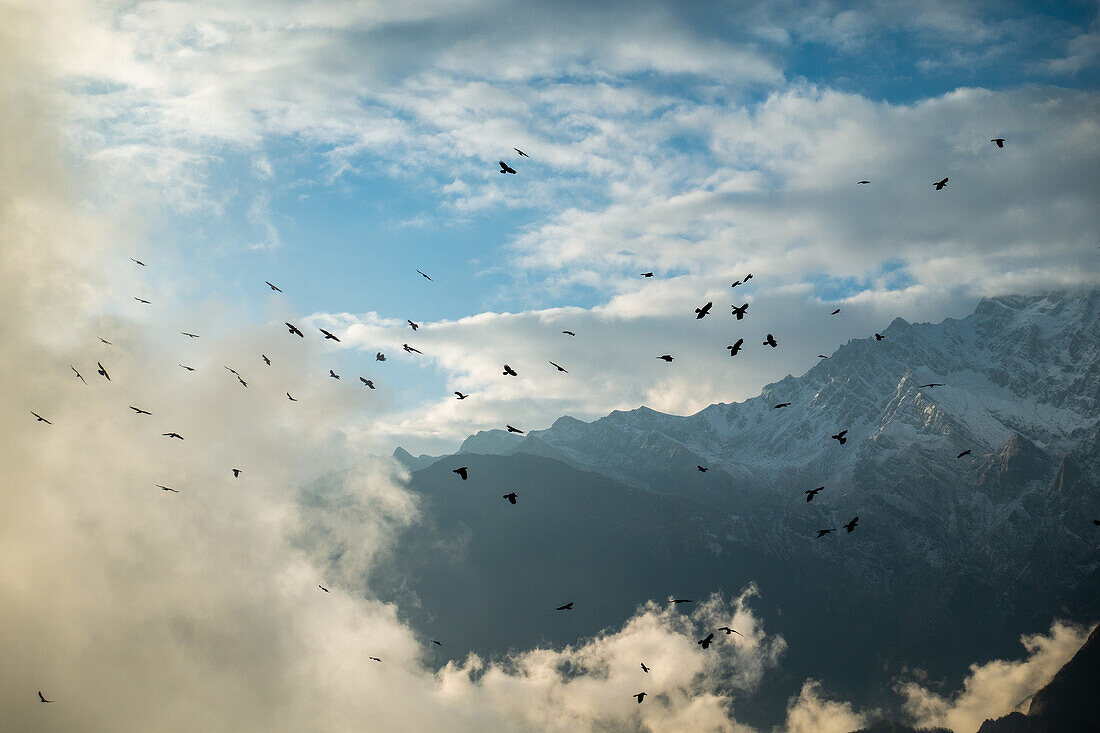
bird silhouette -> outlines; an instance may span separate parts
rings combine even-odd
[[[731,305],[732,310],[731,315],[735,316],[737,320],[742,320],[747,313],[748,303],[746,303],[740,306]]]
[[[515,505],[517,502],[517,496],[515,492],[511,492],[511,493],[503,495],[502,498],[508,500],[511,504]]]
[[[455,391],[454,393],[457,397],[458,400],[463,400],[470,396],[459,391]]]
[[[43,422],[49,425],[52,425],[52,422],[44,418],[35,412],[31,411],[29,412],[35,417],[38,422]]]
[[[884,336],[877,332],[874,334],[876,341],[879,341],[884,340]]]
[[[385,355],[381,352],[377,352],[376,355],[376,361],[382,362],[386,361],[386,359]]]
[[[442,646],[441,642],[437,641],[438,640],[430,639],[431,643],[436,644],[434,645]]]
[[[74,366],[70,365],[71,370],[73,371],[80,380],[86,384],[87,384],[86,380]]]
[[[242,386],[247,388],[248,385],[246,381],[239,375],[237,375],[237,378],[239,382]]]
[[[292,397],[288,391],[287,394],[286,392],[289,401],[298,401],[297,399]]]
[[[237,468],[232,468],[231,471],[234,477],[235,478],[239,477],[240,473],[242,473],[242,470]]]
[[[657,358],[663,360],[667,362],[671,362],[675,359],[672,355],[666,354],[656,357]]]
[[[563,330],[562,333],[566,335],[572,336],[576,336],[575,332],[568,330]]]
[[[776,409],[788,407],[792,404],[789,402],[785,402],[781,403],[775,404],[773,409]]]
[[[162,485],[155,485],[163,491],[175,493],[179,493],[179,491],[173,488]]]
[[[418,330],[419,328],[419,324],[407,319],[407,322],[414,332]]]
[[[568,602],[568,603],[554,609],[558,611],[569,610],[573,610],[574,602]]]
[[[766,340],[761,344],[763,345],[770,346],[775,349],[778,345],[772,334],[768,332]]]
[[[129,408],[137,414],[152,415],[152,413],[143,409],[130,405]]]
[[[972,449],[968,449],[958,454],[957,458],[961,458],[972,453]]]
[[[196,371],[194,370],[196,369],[192,367],[187,365],[179,364],[177,365],[181,367],[190,372]]]
[[[526,431],[521,430],[510,425],[506,425],[507,431],[511,433],[523,434]]]
[[[695,602],[691,599],[685,599],[682,598],[678,599],[670,599],[670,604],[674,604],[690,603]]]
[[[837,440],[843,446],[846,442],[847,438],[845,436],[848,431],[849,430],[845,429],[836,434],[832,435],[831,438]]]
[[[696,320],[701,319],[708,315],[714,303],[708,301],[705,305],[700,308],[695,308]]]
[[[332,340],[340,342],[339,338],[327,330],[322,328],[318,329],[323,333],[326,340]]]
[[[108,345],[112,345],[112,343],[102,338],[97,336],[98,339],[104,344]]]
[[[280,288],[268,281],[264,281],[269,287],[272,291],[278,292],[282,293],[283,292]]]
[[[714,638],[714,634],[710,633],[706,637],[696,642],[704,649],[708,649],[712,642]]]
[[[819,353],[818,357],[823,359],[828,358],[826,355],[820,354]]]
[[[329,593],[330,592],[328,588],[327,588],[322,585],[318,585],[318,588],[327,593]]]
[[[151,302],[145,299],[141,298],[135,296],[134,299],[139,302],[145,304],[151,304]]]
[[[41,702],[44,703],[51,703],[54,701],[52,700],[46,699],[41,691],[38,691],[38,696]]]
[[[702,467],[704,466],[697,465],[697,470],[700,472],[707,472],[709,469],[706,467]]]
[[[730,356],[733,357],[737,355],[742,347],[744,342],[743,338],[740,338],[732,345],[726,347],[730,352]]]
[[[742,284],[742,280],[737,280],[731,284],[731,288],[734,288]]]
[[[103,376],[109,381],[112,381],[109,375],[101,363],[97,362],[97,373]]]
[[[184,438],[176,432],[172,432],[162,434],[162,436],[172,438],[178,439],[182,441]]]
[[[743,635],[739,632],[727,626],[723,626],[718,629],[720,631],[724,631],[727,636],[732,634]]]
[[[820,538],[828,534],[837,531],[833,528],[831,529],[819,529],[817,533],[817,537]]]
[[[831,315],[834,315],[839,314],[841,309],[838,308],[831,312]]]
[[[333,378],[339,380],[340,376],[337,374],[331,369],[330,368],[329,373],[330,378]]]
[[[743,279],[746,284],[748,280],[749,280],[753,278],[753,274],[749,272]]]
[[[861,185],[868,184],[871,182],[868,180],[859,180],[861,181],[857,181],[857,185]]]
[[[227,366],[224,366],[224,368],[233,374],[239,377],[239,372],[232,368]]]
[[[555,367],[559,372],[568,373],[568,371],[556,363],[552,361],[548,362]]]
[[[511,376],[519,376],[517,372],[506,363],[503,370],[502,375]]]
[[[525,157],[531,157],[521,150],[517,148],[513,148],[520,156]]]
[[[1100,526],[1100,519],[1095,519],[1091,521],[1093,521],[1094,525]]]
[[[199,338],[200,336],[196,334],[188,332],[180,332],[181,334],[193,339],[195,338]]]
[[[509,173],[516,174],[516,171],[501,160],[502,161],[498,161],[500,168],[499,173],[504,174]]]
[[[286,321],[285,324],[288,328],[290,333],[298,336],[304,339],[304,334],[294,325]]]
[[[463,466],[456,469],[453,469],[452,472],[458,475],[464,481],[468,479],[468,467]]]
[[[432,278],[423,272],[418,269],[415,271],[422,276],[424,278],[432,282]]]
[[[858,523],[859,517],[855,515],[847,524],[843,525],[846,529],[848,533],[853,532],[856,527]]]
[[[990,140],[991,143],[995,143],[998,148],[1003,148],[1005,140],[1004,138],[995,138]]]
[[[643,691],[635,694],[632,696],[637,699],[638,704],[641,704],[647,693]]]
[[[373,381],[360,376],[359,379],[363,384],[372,390],[376,389],[375,385],[374,385]]]
[[[655,275],[654,274],[653,272],[644,272],[639,275],[645,278],[651,278]]]
[[[370,656],[369,659],[373,661],[375,661],[381,663],[382,661],[380,658],[372,656]]]
[[[812,501],[816,494],[823,490],[826,487],[822,486],[815,489],[803,490],[806,495],[806,501],[808,502]]]
[[[934,186],[937,191],[941,190],[946,187],[947,183],[949,179],[946,177],[940,181],[936,182],[930,185]]]
[[[640,663],[641,668],[645,673],[649,673],[650,669],[644,663]]]
[[[415,348],[410,346],[407,343],[402,345],[404,351],[408,353],[414,353],[421,354],[424,353]]]
[[[141,266],[145,267],[146,265],[145,263],[132,257],[129,258],[135,263]]]
[[[927,383],[929,384],[918,385],[918,388],[931,388],[939,386],[946,386],[942,383]]]
[[[270,366],[271,365],[271,361],[270,360],[266,355],[262,354],[261,355],[262,359],[266,365]]]

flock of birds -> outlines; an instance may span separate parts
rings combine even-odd
[[[738,321],[744,320],[748,314],[749,302],[732,306],[731,316]],[[700,320],[711,314],[714,302],[708,302],[695,310],[695,320]],[[289,335],[304,339],[306,334],[292,322],[284,322]],[[725,348],[735,357],[743,350],[744,339],[740,338]],[[714,643],[715,631],[696,641],[702,649],[708,649]],[[461,480],[466,481],[470,476],[469,466],[460,466],[452,470]],[[499,173],[517,175],[517,170],[503,160],[499,160]],[[848,429],[843,429],[830,437],[841,446],[846,444]],[[772,333],[767,333],[761,345],[776,349],[779,344]],[[860,516],[856,516],[842,526],[849,535],[857,528]],[[318,328],[324,340],[340,342],[340,338],[329,330]],[[97,361],[97,374],[110,382],[112,377],[102,363]],[[747,284],[754,276],[750,273],[730,284],[732,289]],[[804,490],[807,502],[811,502],[825,487]],[[242,387],[247,388],[248,383],[236,369],[226,366]],[[518,377],[518,372],[508,364],[503,364],[502,376]],[[137,415],[151,416],[153,412],[130,404],[130,409]],[[517,505],[518,495],[513,491],[501,497],[512,505]],[[555,608],[558,612],[573,611],[575,601],[571,601]],[[173,430],[160,435],[169,439],[185,440],[183,436]],[[693,602],[691,598],[673,598],[668,601],[674,606]],[[725,626],[715,630],[728,636],[741,633],[732,628]],[[936,191],[943,190],[949,181],[947,177],[932,184]],[[838,530],[834,527],[817,530],[817,537],[821,538]],[[30,411],[37,421],[50,425],[54,423],[35,411]],[[424,354],[420,350],[408,344],[402,344],[405,353]],[[363,385],[372,390],[376,388],[373,380],[358,376]],[[155,487],[165,492],[180,493],[177,489],[157,483]],[[88,381],[74,365],[69,366],[84,385]],[[282,289],[270,281],[264,282],[272,292],[283,293]],[[670,364],[675,358],[670,354],[663,354],[655,357]],[[508,424],[506,428],[509,433],[524,434],[525,431]],[[568,370],[551,360],[550,363],[558,372],[569,374]],[[641,704],[648,693],[642,691],[632,696]],[[419,330],[419,324],[410,319],[406,321],[414,333]],[[198,339],[201,335],[183,330],[181,334],[191,339]],[[386,355],[379,351],[375,355],[376,362],[386,362]],[[265,354],[259,354],[264,365],[271,366],[271,359]],[[457,400],[466,400],[470,395],[455,390]],[[1003,149],[1005,139],[995,138],[990,141]],[[54,703],[38,690],[39,700],[43,703]],[[340,381],[341,376],[330,368],[328,377]],[[775,404],[774,409],[791,407],[790,401]],[[417,273],[427,281],[434,282],[428,274],[418,269]],[[931,388],[945,386],[940,383],[928,383],[919,388]],[[150,306],[151,301],[135,296],[134,301]],[[180,367],[190,372],[196,371],[194,367],[179,362]],[[639,273],[642,278],[654,278],[654,271]],[[243,472],[241,468],[231,468],[232,475],[236,478]],[[528,154],[518,148],[514,148],[519,157],[529,158]],[[647,675],[651,669],[642,661],[639,667]],[[132,262],[146,268],[146,262],[131,257]],[[563,330],[562,334],[572,337],[577,334],[571,330]],[[971,454],[971,450],[965,450],[957,456],[961,458]],[[286,391],[288,401],[297,402],[296,398]],[[707,466],[697,466],[698,472],[708,472]],[[329,594],[329,589],[321,584],[317,587],[322,591]],[[859,180],[857,185],[869,185],[870,180]],[[882,341],[885,337],[876,332],[875,341]],[[98,337],[103,344],[111,346],[111,341]],[[431,644],[442,646],[441,642],[431,638]],[[381,658],[371,656],[370,660],[381,663]],[[841,312],[838,307],[830,313],[835,316]],[[1100,519],[1093,522],[1100,527]],[[818,358],[827,358],[823,353]]]

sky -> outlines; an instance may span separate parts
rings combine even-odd
[[[527,730],[556,702],[569,701],[559,729],[574,730],[605,718],[742,730],[700,674],[708,659],[686,653],[668,680],[669,696],[639,712],[624,690],[633,683],[612,674],[575,686],[555,674],[562,657],[605,660],[650,643],[675,656],[683,620],[644,606],[618,630],[569,650],[520,652],[507,666],[474,660],[430,671],[395,609],[347,588],[314,598],[319,561],[296,550],[294,488],[330,469],[362,463],[350,489],[362,501],[362,563],[416,517],[397,466],[362,459],[403,446],[414,453],[453,451],[467,434],[508,424],[537,430],[566,414],[585,419],[642,405],[678,414],[746,398],[851,339],[867,337],[898,317],[921,322],[966,315],[983,296],[1093,286],[1100,271],[1100,41],[1097,2],[607,2],[175,2],[7,1],[0,5],[0,288],[3,379],[2,647],[21,663],[3,668],[2,705],[26,731],[80,719],[85,730],[170,729],[203,715],[209,730],[345,730],[374,713],[392,729],[413,709],[418,725]],[[914,713],[928,721],[986,714],[1032,678],[990,672],[970,699],[908,689]],[[788,720],[789,730],[841,730],[865,716],[808,681]],[[1065,662],[1082,630],[1053,627],[1048,642],[1029,641],[1024,665]],[[762,671],[780,657],[783,641],[761,630],[728,653]],[[702,608],[695,622],[753,618],[751,593]],[[47,723],[34,695],[44,679],[68,699]],[[517,711],[508,696],[526,684],[546,706]],[[226,492],[228,465],[240,463],[248,489]],[[738,325],[726,309],[748,301],[752,318]],[[751,348],[733,361],[724,346],[742,336]],[[755,347],[768,331],[781,342],[777,350]],[[378,684],[366,699],[348,677]],[[697,322],[693,310],[710,300],[715,313]],[[380,676],[369,656],[383,656],[392,675]],[[144,429],[129,404],[153,411]]]

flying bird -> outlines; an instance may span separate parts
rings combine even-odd
[[[918,388],[931,388],[939,386],[946,386],[942,383],[929,383],[927,384],[919,385]]]
[[[726,347],[730,352],[730,357],[736,356],[742,347],[744,339],[740,338],[732,345]]]
[[[382,661],[380,658],[371,656],[372,657],[369,657],[370,660],[375,661],[381,663]]]
[[[177,365],[181,367],[190,372],[196,371],[195,370],[195,368],[186,365],[180,364]]]
[[[562,333],[566,335],[572,336],[576,336],[575,332],[568,330],[563,330]]]
[[[239,382],[242,386],[247,388],[247,383],[240,375],[236,375]]]
[[[508,500],[511,504],[515,505],[517,502],[517,496],[515,492],[511,492],[511,493],[503,495],[502,498]]]
[[[806,501],[808,502],[812,501],[816,494],[823,490],[826,487],[822,486],[815,489],[803,490],[806,495]]]
[[[748,283],[746,282],[754,277],[753,276],[751,272],[744,277],[744,282]]]
[[[318,329],[323,333],[326,340],[332,340],[340,342],[340,339],[330,332],[322,328]]]
[[[52,425],[52,422],[44,418],[35,412],[34,411],[30,411],[33,416],[36,417],[36,421],[43,422],[49,425]]]
[[[761,344],[763,345],[770,346],[775,349],[778,345],[772,334],[768,332],[766,340]]]
[[[847,524],[843,525],[846,529],[848,533],[853,532],[856,527],[858,523],[859,517],[855,516],[854,518],[850,520]]]
[[[418,269],[417,270],[418,274],[419,274],[426,279],[432,282],[432,278]]]
[[[456,474],[464,481],[468,479],[468,467],[463,466],[453,470],[451,471]]]
[[[424,353],[417,349],[406,344],[402,344],[404,352],[412,353],[414,352],[420,354]]]
[[[789,402],[785,402],[781,403],[775,404],[773,409],[776,409],[788,407],[792,404]]]
[[[340,376],[337,374],[331,369],[330,368],[329,373],[330,378],[333,378],[339,380]]]
[[[261,355],[262,359],[266,365],[270,366],[271,365],[271,361],[270,360],[266,355],[262,354]]]
[[[318,588],[327,593],[331,592],[325,587],[321,585],[318,585]]]
[[[386,361],[386,359],[385,355],[381,352],[377,352],[376,355],[376,361],[382,362]]]
[[[288,328],[290,333],[298,336],[304,339],[304,334],[294,325],[286,321],[285,324]]]
[[[650,669],[644,663],[640,663],[641,668],[645,673],[649,673]]]
[[[179,491],[173,488],[162,485],[156,485],[156,487],[162,489],[160,490],[175,493],[179,493]]]
[[[239,476],[242,471],[243,470],[236,468],[231,469],[234,478],[240,477]]]
[[[968,449],[958,454],[957,458],[961,458],[972,453],[972,449]]]
[[[414,332],[418,330],[419,326],[419,324],[407,319],[407,322]]]
[[[102,338],[97,336],[98,339],[104,344],[108,345],[112,345],[112,343]]]
[[[995,138],[990,140],[991,143],[995,143],[998,148],[1003,148],[1005,140],[1004,138]]]
[[[510,425],[506,425],[507,431],[511,433],[523,434],[526,431],[521,430]]]
[[[441,642],[440,642],[436,640],[432,639],[431,642],[432,643],[439,646],[442,646]]]
[[[742,280],[736,280],[735,282],[731,284],[731,288],[734,288],[742,284]]]
[[[569,610],[573,610],[574,602],[568,602],[568,603],[554,609],[558,611]]]
[[[181,441],[185,439],[180,435],[174,432],[166,433],[162,434],[162,436],[166,437],[180,439]]]
[[[647,693],[643,691],[639,693],[634,694],[633,697],[637,699],[638,704],[641,704]]]
[[[819,529],[817,533],[817,538],[820,538],[828,534],[837,531],[833,528],[831,529]]]
[[[502,375],[513,376],[513,377],[518,376],[517,372],[508,365],[506,363],[503,370]]]
[[[831,312],[831,315],[834,315],[839,314],[841,309],[838,308]]]
[[[151,302],[145,299],[141,298],[135,296],[134,299],[139,302],[145,304],[151,304]]]
[[[109,375],[101,363],[97,362],[97,373],[103,376],[109,381],[112,381]]]
[[[714,636],[712,632],[705,637],[697,642],[703,649],[708,649],[713,640]]]
[[[702,467],[704,466],[697,465],[697,470],[700,472],[707,472],[709,469],[706,467]]]
[[[674,357],[670,355],[666,354],[656,357],[657,358],[663,360],[667,362],[672,362],[674,359]]]
[[[946,177],[940,181],[936,182],[932,184],[937,191],[941,190],[946,187],[947,183],[949,179]]]
[[[552,361],[548,362],[553,365],[559,372],[568,373],[568,371],[556,363]]]
[[[129,258],[135,263],[141,266],[145,267],[146,265],[145,263],[132,257]]]
[[[239,377],[239,372],[232,368],[227,366],[224,366],[225,369],[229,371],[233,374]]]
[[[280,288],[268,281],[264,281],[269,287],[272,291],[278,292],[282,293],[283,292]]]
[[[742,320],[746,314],[748,306],[747,302],[739,307],[731,305],[732,310],[731,315],[735,316],[737,320]]]
[[[41,691],[37,691],[39,692],[37,693],[39,698],[42,703],[51,703],[54,701],[46,699]]]
[[[517,148],[513,148],[520,156],[525,157],[530,157],[523,151]]]
[[[644,272],[639,275],[645,278],[651,278],[655,275],[654,274],[653,272]]]
[[[859,180],[861,181],[857,181],[857,185],[861,185],[868,184],[871,182],[868,180]]]
[[[876,341],[879,341],[884,340],[884,336],[877,332],[874,334]]]
[[[819,353],[818,358],[828,358],[826,355],[820,354]]]
[[[152,415],[152,413],[148,411],[142,409],[131,405],[129,408],[135,411],[136,414]]]
[[[196,334],[188,332],[180,332],[181,334],[189,337],[193,339],[195,338],[199,338],[200,336]]]
[[[297,399],[292,397],[288,391],[287,394],[286,392],[289,401],[298,401]]]
[[[469,395],[467,394],[463,394],[463,393],[459,391],[455,391],[454,393],[457,397],[458,400],[462,400],[466,399]]]
[[[498,161],[500,168],[499,173],[504,174],[509,173],[516,174],[516,170],[507,165],[503,160]]]
[[[841,431],[838,433],[831,436],[831,438],[837,440],[843,446],[846,442],[847,438],[845,436],[848,431],[847,429]]]
[[[696,319],[701,319],[708,315],[713,305],[713,302],[707,302],[704,306],[695,309]]]
[[[376,388],[372,380],[367,379],[361,376],[359,378],[362,383],[369,388],[373,390]]]
[[[743,635],[739,632],[727,626],[723,626],[718,629],[720,631],[724,631],[727,636],[733,634]]]
[[[695,602],[691,599],[671,599],[669,603],[676,604],[688,603]]]
[[[88,383],[86,381],[80,373],[74,366],[70,365],[70,367],[72,370],[80,380],[86,384]]]

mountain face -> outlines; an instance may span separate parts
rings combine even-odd
[[[1045,631],[1055,616],[1090,623],[1100,611],[1100,487],[1100,289],[1082,293],[986,299],[966,318],[932,325],[895,320],[879,340],[853,340],[804,374],[767,385],[760,396],[737,404],[716,404],[685,418],[641,408],[586,423],[567,417],[521,438],[492,430],[467,439],[460,459],[398,456],[414,473],[409,488],[420,497],[424,523],[409,531],[369,581],[382,596],[400,600],[414,625],[447,629],[458,638],[448,653],[496,654],[541,643],[563,644],[621,622],[637,604],[673,593],[737,592],[751,581],[762,591],[756,607],[770,633],[782,633],[790,646],[781,669],[755,699],[737,709],[765,724],[781,718],[783,704],[807,676],[860,705],[892,705],[891,677],[914,666],[949,684],[957,684],[970,663],[1017,654],[1019,634]],[[509,615],[541,590],[538,603],[558,605],[575,597],[597,599],[590,613],[576,614],[564,625],[533,608]],[[449,468],[470,465],[471,481],[459,483]],[[521,498],[515,507],[498,498],[513,489]],[[558,528],[534,544],[532,531]],[[841,526],[857,515],[860,523],[851,534]],[[826,487],[809,503],[804,489]],[[829,436],[847,429],[845,446]],[[817,529],[839,529],[818,539]]]

